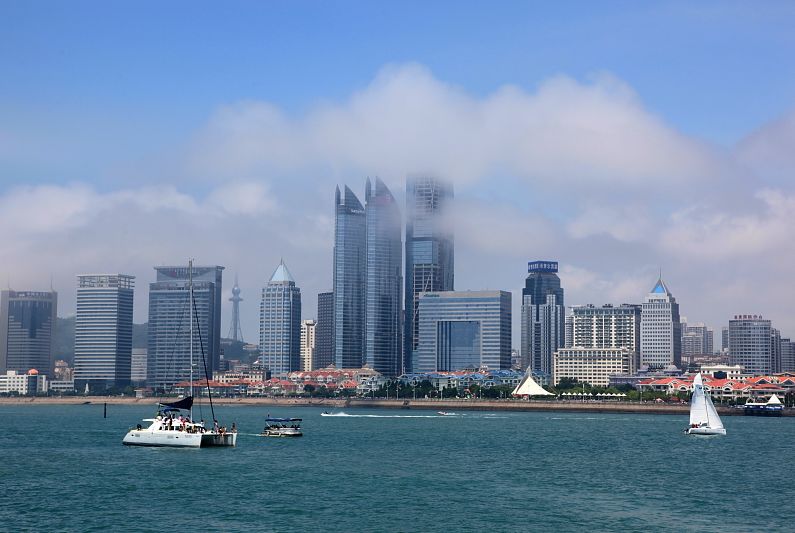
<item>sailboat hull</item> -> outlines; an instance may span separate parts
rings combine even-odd
[[[144,430],[132,430],[127,433],[123,439],[123,444],[133,446],[166,447],[193,448],[202,447],[203,435],[199,433],[191,433],[176,431],[159,431],[161,430],[150,431]]]
[[[703,436],[722,435],[726,435],[726,430],[724,428],[695,427],[697,428],[687,428],[686,433],[689,435],[699,435]]]

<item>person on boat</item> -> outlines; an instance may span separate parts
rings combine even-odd
[[[231,431],[232,433],[236,433],[237,431],[236,424],[237,423],[233,422],[231,427]]]
[[[219,429],[219,425],[217,419],[215,419],[213,425],[214,432],[218,433]]]

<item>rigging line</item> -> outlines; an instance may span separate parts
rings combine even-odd
[[[196,307],[195,298],[193,302],[193,307],[194,315],[196,319],[196,325],[199,339],[200,343],[200,347],[204,369],[205,376],[208,390],[208,396],[209,404],[211,409],[211,413],[214,423],[216,419],[214,414],[214,410],[211,393],[210,385],[209,381],[210,381],[207,367],[206,362],[205,354],[201,332],[199,324],[197,308]]]

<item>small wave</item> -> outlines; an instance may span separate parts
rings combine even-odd
[[[322,413],[321,416],[330,417],[339,417],[362,418],[443,418],[443,415],[382,415],[360,414],[350,414],[341,412],[339,413]]]

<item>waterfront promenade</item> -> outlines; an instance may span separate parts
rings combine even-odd
[[[467,399],[377,399],[355,398],[349,399],[240,397],[242,398],[212,398],[216,405],[255,405],[282,407],[316,407],[326,409],[361,408],[413,409],[440,411],[550,411],[608,413],[626,413],[686,415],[690,412],[688,404],[587,401],[589,402],[547,400],[543,401]],[[144,405],[157,403],[157,398],[145,398],[90,396],[66,396],[62,397],[16,397],[0,398],[0,405],[47,405],[112,404],[121,405]],[[724,406],[716,406],[719,413],[723,416],[743,415],[743,410]],[[795,409],[786,408],[783,416],[795,416]]]

